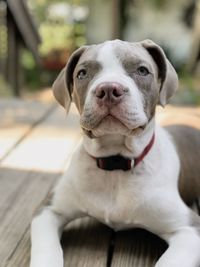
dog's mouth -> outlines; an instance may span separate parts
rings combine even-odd
[[[105,120],[112,121],[118,121],[122,123],[122,124],[124,123],[120,121],[119,118],[118,118],[113,115],[109,113],[105,116],[104,115],[104,119],[103,117],[100,123]]]
[[[90,119],[90,123],[83,123],[83,120],[82,123],[82,127],[85,132],[89,132],[92,137],[92,133],[95,137],[95,133],[104,132],[108,134],[111,133],[111,134],[116,133],[128,134],[129,135],[137,134],[144,130],[146,126],[146,123],[144,123],[134,122],[132,126],[128,125],[119,117],[114,115],[109,112],[103,116],[99,116],[95,119],[94,117]]]
[[[106,121],[106,122],[110,123],[108,122],[113,123],[119,123],[123,125],[123,126],[128,128],[129,130],[130,128],[123,120],[116,116],[110,113],[109,113],[100,121],[99,125],[100,124]],[[142,129],[146,126],[145,125],[137,126],[137,125],[133,128],[130,129],[132,130],[140,128]]]
[[[115,124],[119,123],[121,124],[125,127],[133,131],[139,129],[143,130],[145,128],[146,124],[147,123],[141,124],[138,122],[134,122],[134,127],[133,125],[131,126],[127,123],[123,119],[119,117],[114,114],[110,113],[109,113],[103,117],[99,123],[99,125],[104,122],[108,122],[109,123],[110,121],[111,125],[113,123],[117,123]]]

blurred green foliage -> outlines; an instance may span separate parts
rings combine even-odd
[[[69,1],[65,0],[29,0],[28,2],[33,16],[38,26],[38,30],[42,40],[39,51],[42,61],[42,67],[38,67],[35,63],[33,57],[29,51],[23,50],[21,59],[24,72],[24,79],[27,87],[32,90],[42,87],[51,85],[52,82],[59,71],[59,66],[57,70],[52,68],[55,65],[62,66],[66,62],[67,58],[72,51],[78,47],[86,43],[85,33],[86,31],[84,22],[76,21],[73,17],[71,13],[64,15],[57,12],[55,17],[50,15],[49,10],[56,8],[56,4],[60,5],[60,4],[72,11],[74,7],[87,5],[88,0],[73,0]],[[51,68],[47,68],[50,63]]]
[[[22,52],[22,59],[21,57],[22,63],[22,67],[23,67],[28,70],[30,70],[36,67],[35,61],[32,55],[29,51],[24,49]]]
[[[42,56],[44,56],[48,55],[51,51],[56,50],[65,50],[63,49],[70,51],[74,49],[76,47],[78,47],[85,44],[86,43],[85,34],[85,25],[83,24],[58,24],[46,22],[42,23],[39,29],[40,34],[42,39],[42,43],[40,47],[40,52]]]
[[[42,56],[45,56],[53,50],[58,50],[66,49],[70,50],[73,46],[74,41],[73,38],[73,25],[57,24],[46,22],[41,24],[39,31],[42,38],[42,43],[40,47],[40,51]]]
[[[46,19],[46,15],[47,7],[53,4],[63,3],[67,3],[67,4],[79,6],[80,5],[87,5],[89,0],[28,0],[34,16],[39,24],[45,20]]]
[[[24,77],[25,81],[25,87],[31,91],[35,91],[40,89],[42,87],[50,86],[54,83],[53,82],[58,74],[59,71],[52,70],[50,71],[36,65],[35,61],[31,52],[27,51],[28,50],[23,50],[22,52],[21,63],[23,70]]]

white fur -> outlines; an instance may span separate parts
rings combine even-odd
[[[136,227],[140,226],[162,237],[169,243],[169,247],[157,263],[155,267],[198,267],[200,263],[200,237],[191,222],[191,211],[184,203],[180,197],[177,186],[180,169],[180,163],[177,153],[170,136],[165,130],[155,125],[154,117],[144,130],[132,136],[130,134],[124,135],[117,132],[111,135],[105,134],[96,139],[91,139],[85,136],[73,154],[67,171],[63,176],[55,189],[51,207],[45,209],[33,220],[31,233],[32,239],[31,267],[63,267],[63,258],[59,240],[62,226],[75,218],[89,215],[108,225],[116,230]],[[142,105],[143,101],[135,84],[124,73],[122,66],[114,54],[108,41],[99,52],[98,59],[102,64],[103,70],[91,85],[86,102],[92,100],[92,92],[97,85],[104,81],[117,81],[128,87],[131,92],[130,96],[141,120],[146,120]],[[104,156],[119,153],[132,158],[138,157],[149,142],[155,131],[155,143],[142,162],[128,172],[118,170],[110,172],[99,169],[96,165],[96,161],[89,155]]]
[[[190,227],[184,227],[177,230],[177,231],[165,236],[165,238],[168,242],[169,243],[169,247],[167,250],[159,260],[156,264],[156,266],[154,267],[163,267],[167,266],[174,267],[178,267],[182,266],[187,267],[199,267],[200,257],[199,249],[200,247],[200,239],[197,232],[193,229]]]
[[[60,243],[60,239],[62,220],[55,214],[49,209],[45,209],[39,216],[35,217],[32,223],[31,232],[31,243],[32,241],[31,256],[32,254],[31,260],[30,267],[58,267],[63,266],[63,254],[62,249]]]

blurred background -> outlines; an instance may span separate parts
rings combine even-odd
[[[180,90],[172,102],[176,104],[193,105],[200,105],[200,0],[151,0],[147,1],[143,0],[0,0],[0,96],[22,96],[27,93],[39,91],[49,88],[60,70],[62,69],[71,53],[77,48],[85,44],[91,44],[117,38],[129,41],[137,41],[149,38],[161,45],[178,72],[180,79]]]

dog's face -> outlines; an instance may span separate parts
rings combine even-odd
[[[81,118],[80,120],[81,126],[88,135],[97,137],[107,134],[115,133],[127,135],[143,130],[154,115],[156,104],[159,103],[164,106],[177,88],[178,82],[176,72],[167,59],[162,49],[150,40],[136,43],[130,43],[117,40],[106,42],[102,44],[83,47],[74,52],[70,58],[67,65],[58,77],[53,86],[55,98],[68,110],[72,99],[75,103],[79,111]]]

